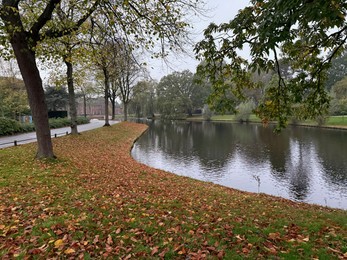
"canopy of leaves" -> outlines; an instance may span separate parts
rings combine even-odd
[[[342,56],[334,58],[331,63],[331,67],[328,69],[327,74],[326,87],[327,91],[330,91],[333,85],[344,78],[347,74],[347,52],[343,52]]]
[[[68,94],[65,88],[63,87],[59,87],[48,86],[45,90],[45,95],[47,106],[49,111],[57,111],[63,109],[65,109],[68,103]]]
[[[223,91],[230,89],[235,92],[241,94],[243,88],[256,85],[250,80],[248,71],[265,71],[274,70],[278,75],[278,81],[276,86],[267,89],[267,98],[258,108],[257,113],[264,121],[277,119],[280,127],[285,126],[287,119],[298,111],[302,118],[316,117],[322,114],[327,110],[329,99],[324,87],[325,71],[329,66],[333,57],[340,55],[345,48],[347,37],[347,24],[345,19],[347,8],[347,3],[341,0],[331,1],[322,0],[314,1],[308,0],[304,1],[252,0],[251,5],[239,11],[238,15],[230,22],[217,25],[212,23],[204,32],[205,39],[196,46],[198,57],[205,60],[207,65],[200,69],[200,73],[208,75],[214,87]],[[280,68],[279,53],[291,66],[294,75],[285,82]],[[251,59],[241,58],[240,53],[245,47],[249,48]]]
[[[28,103],[27,94],[25,90],[23,81],[15,78],[9,77],[1,77],[0,80],[0,117],[5,117],[16,118],[17,115],[22,114],[30,113],[29,105]]]
[[[155,90],[157,83],[153,81],[145,81],[145,80],[137,83],[134,87],[133,92],[133,96],[131,104],[131,108],[137,117],[153,117],[155,110],[155,102],[156,98],[155,94]]]
[[[199,94],[199,87],[194,81],[194,74],[187,70],[180,72],[175,72],[162,78],[159,83],[157,87],[158,103],[158,108],[161,114],[165,116],[172,116],[192,113],[194,96]],[[201,107],[203,106],[204,102],[202,102]]]
[[[347,113],[347,79],[346,75],[343,79],[337,82],[332,86],[331,90],[332,102],[331,100],[330,114],[335,115],[346,115]]]

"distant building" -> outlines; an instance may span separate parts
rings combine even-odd
[[[84,112],[84,109],[83,99],[78,99],[77,104],[77,112],[78,116],[84,116],[85,112],[87,116],[91,118],[96,117],[104,117],[105,111],[105,101],[103,97],[99,97],[95,98],[89,98],[86,102],[86,108],[85,106],[86,111]],[[116,115],[124,113],[123,112],[123,110],[121,106],[117,103],[116,105],[115,112]],[[111,117],[112,113],[112,107],[110,101],[109,103],[109,114]]]

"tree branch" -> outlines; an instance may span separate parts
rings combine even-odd
[[[101,1],[102,0],[96,0],[94,3],[80,19],[80,20],[77,21],[74,26],[61,30],[55,30],[53,29],[49,30],[42,35],[42,38],[60,38],[60,37],[68,35],[75,31],[77,31],[82,24],[88,19],[97,8]]]
[[[39,32],[46,23],[52,18],[52,14],[55,8],[60,2],[62,0],[50,0],[45,9],[34,24],[33,25],[30,30],[33,37],[37,42],[39,39]]]

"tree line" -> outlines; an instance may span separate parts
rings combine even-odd
[[[78,133],[74,123],[75,113],[75,86],[79,80],[75,72],[84,68],[92,68],[92,74],[96,73],[104,85],[106,126],[108,118],[107,102],[116,100],[117,92],[124,105],[124,118],[130,105],[140,114],[152,114],[155,109],[170,117],[182,114],[190,114],[204,102],[209,91],[207,102],[214,111],[223,112],[252,107],[264,123],[275,119],[278,123],[278,129],[284,128],[291,118],[304,119],[324,116],[329,110],[336,114],[343,113],[345,104],[344,75],[344,60],[347,40],[346,5],[343,1],[296,1],[286,2],[274,0],[251,0],[249,6],[239,11],[236,17],[229,22],[218,25],[211,23],[204,31],[204,38],[195,47],[196,56],[201,62],[195,75],[185,72],[176,72],[163,78],[153,87],[151,81],[138,80],[144,64],[139,54],[145,50],[155,57],[164,57],[170,51],[184,48],[184,42],[189,42],[187,15],[198,14],[202,1],[191,0],[175,1],[166,0],[156,1],[81,1],[77,0],[65,1],[57,0],[35,1],[3,0],[0,7],[1,55],[4,59],[15,56],[23,79],[35,125],[38,142],[37,158],[54,157],[49,131],[47,109],[41,77],[37,65],[38,58],[45,64],[61,62],[66,66],[65,80],[68,90],[73,132]],[[247,46],[251,58],[241,57],[239,52]],[[153,104],[154,92],[156,100]]]
[[[66,66],[66,77],[70,100],[70,110],[72,122],[72,132],[77,134],[76,113],[74,98],[74,82],[73,73],[74,65],[90,61],[100,69],[104,77],[105,91],[105,105],[108,99],[109,88],[112,80],[124,85],[129,84],[131,80],[130,74],[125,73],[123,78],[115,77],[110,73],[111,67],[120,65],[129,70],[136,64],[134,50],[142,49],[153,50],[157,43],[161,44],[160,52],[153,52],[153,56],[165,56],[168,50],[181,48],[188,37],[187,29],[189,25],[185,20],[185,15],[197,13],[200,2],[191,0],[175,1],[166,0],[160,1],[99,1],[81,1],[77,0],[65,1],[57,0],[37,1],[3,0],[0,7],[1,56],[7,58],[12,56],[16,58],[26,89],[35,126],[38,146],[36,158],[55,158],[51,141],[47,108],[41,76],[37,64],[37,59],[48,60],[62,60]],[[121,93],[126,105],[127,95],[126,91]],[[105,110],[106,121],[104,125],[108,125],[108,111]]]

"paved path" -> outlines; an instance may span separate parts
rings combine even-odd
[[[0,137],[0,149],[6,148],[7,147],[14,146],[14,143],[16,140],[18,145],[28,143],[35,142],[37,141],[35,132],[29,132],[31,133],[27,133],[9,136]],[[101,127],[104,125],[104,120],[92,119],[89,124],[78,125],[78,131],[81,132],[90,130]],[[52,137],[57,136],[67,135],[65,134],[67,133],[71,133],[71,128],[69,127],[63,127],[65,128],[51,129],[51,133]],[[119,122],[120,121],[111,121],[110,119],[110,125],[115,124]]]

